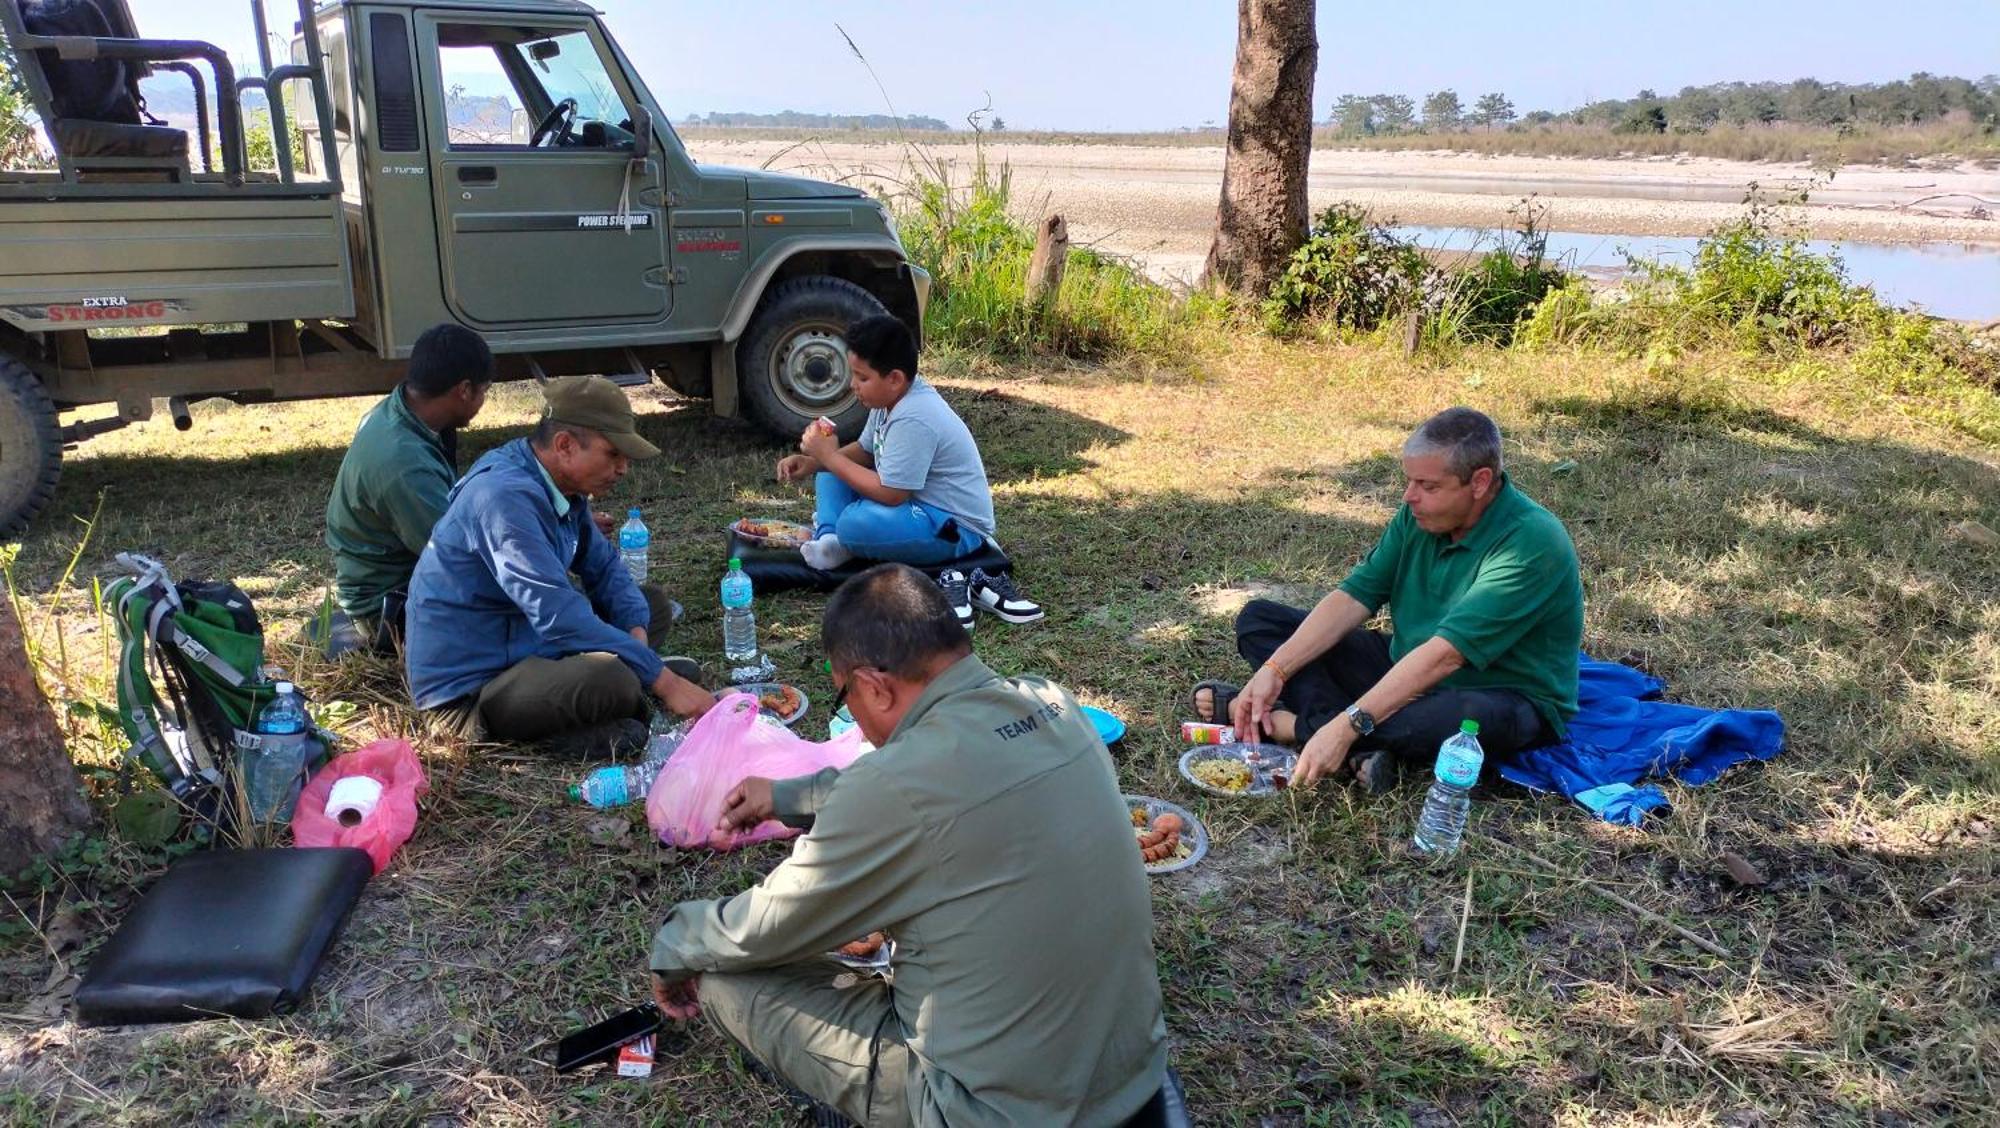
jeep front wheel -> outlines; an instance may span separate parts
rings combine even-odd
[[[55,407],[36,376],[18,361],[0,355],[0,540],[15,540],[51,497],[60,474],[62,447]]]
[[[887,314],[886,308],[872,294],[850,281],[826,276],[808,276],[785,281],[765,295],[738,348],[738,381],[752,417],[781,438],[796,438],[808,423],[823,416],[833,420],[843,442],[857,438],[867,411],[854,395],[844,334],[850,325],[866,317]]]

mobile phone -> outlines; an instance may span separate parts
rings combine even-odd
[[[567,1072],[589,1065],[612,1060],[621,1046],[660,1029],[664,1021],[662,1014],[654,1004],[646,1003],[565,1036],[558,1045],[554,1065],[558,1072]]]

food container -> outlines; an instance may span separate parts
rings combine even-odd
[[[1108,747],[1117,743],[1126,735],[1127,729],[1125,722],[1107,711],[1088,706],[1080,706],[1081,711],[1094,728],[1102,741]]]
[[[1213,746],[1199,746],[1188,750],[1179,760],[1180,775],[1197,789],[1209,794],[1225,797],[1268,797],[1281,793],[1288,785],[1294,773],[1297,756],[1290,750],[1276,745],[1240,742]],[[1248,785],[1243,790],[1232,790],[1205,782],[1194,773],[1195,765],[1205,761],[1224,761],[1242,764],[1251,773]]]
[[[1231,726],[1213,723],[1195,722],[1182,722],[1182,738],[1185,743],[1201,745],[1214,745],[1231,744],[1237,742],[1237,731]]]
[[[753,546],[774,549],[796,549],[812,539],[812,529],[805,525],[777,518],[741,518],[726,528],[730,534]],[[760,528],[757,532],[745,531],[753,527]]]
[[[733,694],[741,693],[760,698],[763,694],[781,692],[789,687],[797,695],[798,703],[797,709],[788,715],[781,715],[770,709],[760,706],[760,714],[774,719],[789,727],[806,715],[810,705],[809,697],[801,690],[781,683],[762,682],[734,686],[715,691],[715,699],[721,700]]]
[[[1188,869],[1202,861],[1209,851],[1209,836],[1205,827],[1189,810],[1167,801],[1142,795],[1125,794],[1121,796],[1129,811],[1143,810],[1146,823],[1164,813],[1173,813],[1183,821],[1182,839],[1191,849],[1185,857],[1173,858],[1146,865],[1147,874],[1156,876]],[[1137,850],[1136,837],[1132,849]]]

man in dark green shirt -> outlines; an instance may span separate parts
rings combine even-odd
[[[1310,613],[1261,599],[1246,606],[1237,621],[1238,650],[1257,670],[1246,688],[1208,681],[1196,688],[1195,709],[1205,720],[1223,715],[1241,731],[1302,745],[1295,783],[1308,784],[1349,767],[1369,791],[1391,786],[1401,763],[1427,763],[1465,718],[1480,723],[1479,740],[1490,758],[1559,740],[1577,709],[1578,661],[1583,619],[1582,588],[1575,549],[1560,520],[1520,492],[1503,473],[1500,431],[1489,417],[1468,408],[1451,408],[1424,422],[1405,444],[1401,461],[1407,482],[1402,504],[1375,547]],[[1386,602],[1394,631],[1389,636],[1362,627]]]
[[[327,542],[334,556],[336,602],[364,639],[380,642],[385,600],[391,627],[399,626],[399,606],[414,568],[444,507],[457,473],[446,436],[470,423],[481,409],[496,372],[491,351],[476,332],[448,322],[429,329],[416,341],[404,380],[364,417],[339,468],[327,505]]]

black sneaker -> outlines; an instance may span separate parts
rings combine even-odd
[[[971,584],[963,573],[955,569],[946,569],[938,577],[938,583],[944,592],[958,622],[968,633],[974,629],[974,614],[970,590]]]
[[[700,663],[690,657],[678,655],[661,655],[663,666],[680,677],[698,686],[704,686],[704,675]]]
[[[1023,624],[1039,621],[1045,617],[1045,611],[1040,605],[1020,594],[1010,575],[1004,574],[997,576],[988,575],[983,569],[975,569],[970,582],[972,599],[979,608],[995,615],[1008,623]]]

